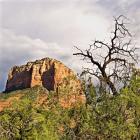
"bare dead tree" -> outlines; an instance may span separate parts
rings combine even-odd
[[[112,35],[108,43],[104,41],[95,40],[92,44],[90,44],[88,49],[84,50],[80,49],[79,47],[75,46],[78,51],[79,52],[72,54],[74,55],[82,57],[82,60],[84,60],[88,63],[91,63],[91,68],[84,68],[85,71],[91,75],[95,76],[101,81],[108,85],[108,86],[111,90],[114,96],[118,94],[118,92],[117,88],[115,84],[116,82],[114,81],[121,82],[125,81],[124,83],[129,80],[131,71],[130,68],[130,64],[137,62],[137,57],[136,52],[135,54],[137,48],[132,44],[132,36],[126,26],[126,24],[128,23],[124,22],[128,20],[125,16],[121,15],[119,17],[115,18],[115,24],[114,29],[112,33]]]

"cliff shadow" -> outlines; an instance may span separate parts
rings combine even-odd
[[[42,78],[42,82],[43,88],[44,86],[47,90],[51,91],[49,90],[54,90],[54,83],[55,85],[54,76],[55,72],[54,63],[47,72],[46,70],[42,75],[41,80]]]
[[[29,71],[23,71],[18,73],[14,76],[13,77],[13,78],[9,80],[11,81],[7,81],[6,86],[6,88],[4,92],[8,92],[7,93],[12,91],[26,89],[26,88],[30,88],[31,78],[31,70]]]

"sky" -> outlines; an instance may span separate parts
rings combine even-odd
[[[82,49],[86,49],[91,42],[95,39],[102,40],[107,40],[110,38],[112,29],[114,22],[114,18],[122,14],[129,18],[130,22],[129,27],[130,30],[134,36],[134,42],[136,46],[140,48],[140,0],[75,0],[0,0],[0,91],[4,90],[7,78],[8,72],[10,68],[16,65],[26,64],[26,62],[47,57],[55,58],[61,61],[76,72],[79,72],[84,64],[80,59],[72,55],[76,51],[74,47],[75,45]]]

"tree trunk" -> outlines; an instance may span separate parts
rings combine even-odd
[[[117,95],[118,93],[113,83],[109,80],[108,79],[107,83],[111,90],[113,94],[113,95]]]
[[[105,81],[111,90],[113,94],[113,95],[117,95],[118,93],[116,89],[114,84],[112,82],[108,77],[105,71],[106,70],[101,69],[102,73],[103,76]]]

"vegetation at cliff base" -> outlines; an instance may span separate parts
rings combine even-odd
[[[101,93],[97,95],[96,88],[92,84],[88,89],[88,91],[92,102],[87,102],[79,106],[75,106],[70,108],[64,108],[55,100],[56,93],[51,94],[42,87],[35,87],[31,89],[27,89],[22,91],[15,91],[15,94],[19,93],[24,95],[19,100],[14,102],[10,108],[7,108],[0,112],[0,139],[5,140],[17,140],[15,139],[24,140],[32,139],[35,140],[97,140],[140,140],[140,76],[138,74],[131,76],[131,81],[129,85],[121,90],[117,96],[113,96],[108,93]],[[47,100],[48,103],[45,105],[41,104],[39,107],[36,102],[38,95],[45,95],[50,97]],[[65,92],[64,88],[62,92]],[[9,96],[10,93],[6,95]],[[11,93],[14,95],[14,92]]]

